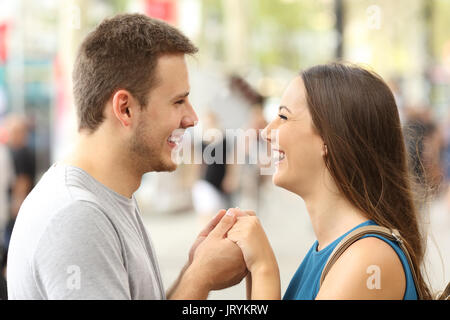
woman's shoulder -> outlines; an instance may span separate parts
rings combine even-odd
[[[370,236],[361,239],[352,244],[339,258],[330,270],[326,277],[316,298],[319,299],[402,299],[404,295],[406,287],[406,279],[402,263],[394,248],[387,242],[379,238]]]

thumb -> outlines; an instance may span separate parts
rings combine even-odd
[[[219,212],[207,225],[200,233],[199,236],[207,237],[209,233],[213,230],[220,221],[226,212],[226,210],[220,210]]]
[[[235,221],[235,213],[231,210],[233,209],[229,209],[216,226],[210,233],[210,236],[219,238],[223,238],[230,228],[234,225]]]

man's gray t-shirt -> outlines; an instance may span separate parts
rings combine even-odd
[[[155,254],[150,239],[142,222],[136,200],[127,198],[106,187],[80,168],[55,163],[45,174],[23,203],[18,215],[11,238],[8,256],[7,281],[9,299],[166,299]]]

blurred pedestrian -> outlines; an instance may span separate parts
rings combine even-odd
[[[10,204],[9,195],[14,183],[15,178],[14,169],[10,153],[6,146],[0,143],[0,219],[0,299],[7,299],[6,288],[5,272],[7,252],[7,245],[5,242],[6,232],[10,218]]]
[[[436,195],[441,191],[440,188],[443,182],[444,171],[443,164],[441,160],[441,153],[443,150],[443,138],[438,126],[432,117],[431,113],[428,108],[423,107],[419,108],[410,108],[407,110],[405,126],[405,138],[410,159],[410,164],[416,181],[418,185],[425,192],[426,197]]]
[[[270,163],[269,154],[270,149],[266,141],[260,137],[260,131],[266,127],[267,123],[263,113],[264,101],[264,97],[241,76],[235,74],[230,77],[230,88],[232,92],[240,96],[244,101],[247,110],[243,110],[243,114],[248,114],[248,118],[243,128],[246,134],[245,141],[245,163],[236,166],[237,187],[234,202],[239,204],[239,206],[259,212],[259,208],[261,188],[266,181],[270,180],[270,175],[261,175],[261,167],[265,164]]]
[[[199,227],[201,228],[216,215],[219,210],[229,208],[231,203],[230,195],[235,190],[237,181],[234,172],[235,167],[232,163],[227,163],[227,157],[229,153],[226,136],[219,123],[217,116],[214,112],[210,111],[205,114],[202,121],[204,131],[202,145],[202,164],[200,168],[199,179],[194,184],[192,191],[193,203],[195,211],[198,216]]]
[[[13,164],[10,153],[7,147],[1,144],[0,145],[0,173],[1,171],[0,180],[0,246],[5,249],[5,234],[6,228],[10,218],[10,193],[14,183],[15,177],[15,173]]]
[[[10,197],[11,203],[10,216],[5,236],[5,244],[8,246],[14,224],[21,205],[34,186],[35,174],[35,161],[34,152],[29,145],[29,122],[26,117],[19,115],[13,114],[8,116],[5,123],[7,132],[7,144],[13,161],[15,176],[14,187],[12,188]]]
[[[244,129],[253,133],[248,135],[248,138],[245,145],[245,152],[246,160],[245,164],[239,166],[239,189],[237,194],[240,198],[236,201],[240,206],[254,210],[259,214],[259,206],[261,201],[260,197],[261,193],[261,189],[265,182],[269,182],[272,176],[261,174],[261,168],[270,163],[270,149],[266,141],[260,137],[260,132],[266,127],[267,123],[263,114],[263,107],[259,104],[255,104],[250,109],[250,116],[247,125]]]
[[[449,214],[450,214],[450,112],[449,112],[446,120],[443,127],[444,144],[442,156],[442,160],[445,174],[445,182],[447,190],[446,201]]]

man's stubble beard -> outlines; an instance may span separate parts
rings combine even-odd
[[[157,172],[170,171],[174,171],[178,166],[170,160],[168,161],[164,159],[163,154],[166,141],[162,141],[150,143],[152,135],[154,138],[154,136],[148,126],[144,121],[140,121],[132,137],[129,145],[132,164],[137,171],[144,173],[155,171]]]

